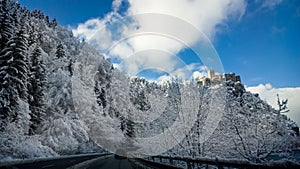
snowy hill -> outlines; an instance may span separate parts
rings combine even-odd
[[[295,144],[288,124],[293,124],[256,95],[246,92],[242,84],[229,81],[216,85],[204,87],[198,83],[185,83],[175,79],[164,84],[158,84],[139,78],[130,78],[112,66],[109,60],[105,58],[91,46],[75,38],[69,30],[58,25],[55,19],[51,20],[40,11],[36,10],[31,12],[17,3],[7,0],[1,0],[0,7],[0,104],[0,160],[8,160],[12,158],[30,158],[92,152],[102,152],[105,148],[113,152],[127,143],[129,148],[138,151],[145,151],[150,154],[163,153],[174,156],[235,158],[258,162],[265,160],[271,153],[282,152],[292,149]],[[161,142],[160,147],[154,144],[140,150],[144,145],[144,140],[138,138],[146,138],[162,135],[171,130],[173,126],[181,130],[178,134]],[[191,129],[184,126],[191,125]]]
[[[65,28],[58,26],[55,19],[51,20],[40,11],[36,10],[31,12],[17,3],[11,1],[3,0],[0,4],[0,25],[1,41],[0,64],[1,70],[0,77],[1,81],[0,92],[1,112],[0,127],[1,136],[0,141],[0,158],[3,159],[10,157],[15,158],[28,158],[50,156],[55,156],[61,154],[71,154],[98,151],[102,150],[90,140],[86,131],[82,127],[74,110],[71,94],[71,89],[72,65],[79,56],[85,52],[92,53],[85,43],[81,43],[74,37],[70,31]],[[103,57],[96,52],[94,52],[99,57]]]

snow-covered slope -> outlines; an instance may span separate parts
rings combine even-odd
[[[127,146],[128,150],[141,153],[156,154],[164,153],[168,155],[198,157],[204,157],[241,158],[256,162],[266,159],[271,153],[285,152],[293,147],[293,138],[287,134],[292,131],[285,125],[292,123],[279,114],[256,95],[246,92],[242,84],[228,81],[221,84],[209,87],[204,87],[197,83],[184,83],[174,79],[164,84],[158,84],[139,78],[131,78],[113,67],[111,63],[100,54],[91,46],[76,39],[69,30],[56,24],[56,19],[51,20],[40,11],[30,11],[16,3],[8,0],[0,0],[0,31],[1,35],[0,66],[0,160],[8,160],[12,158],[30,158],[92,152],[101,152],[105,149],[114,151]],[[157,143],[149,141],[145,138],[159,139]]]
[[[99,53],[94,50],[89,49],[88,45],[77,40],[67,28],[58,26],[55,19],[51,20],[40,11],[36,10],[31,12],[17,3],[7,0],[0,0],[0,24],[1,34],[0,65],[1,69],[0,78],[1,83],[0,88],[0,100],[1,104],[0,109],[1,114],[0,125],[0,159],[15,158],[27,158],[51,156],[89,152],[102,151],[92,140],[90,140],[86,131],[83,127],[74,109],[72,95],[72,85],[73,65],[78,58],[87,53],[96,57],[103,58]]]
[[[297,138],[291,135],[293,132],[291,128],[288,124],[293,123],[291,120],[287,120],[285,115],[278,114],[278,111],[274,109],[264,101],[261,100],[257,94],[253,94],[245,90],[243,85],[238,82],[234,83],[228,81],[223,88],[225,88],[226,96],[226,104],[222,118],[213,134],[208,138],[206,142],[201,143],[199,140],[203,134],[205,118],[202,117],[210,113],[211,109],[204,101],[211,99],[209,93],[213,90],[217,92],[225,92],[221,89],[214,89],[211,88],[205,89],[204,94],[202,107],[199,113],[199,117],[193,128],[190,132],[186,139],[181,142],[179,146],[166,153],[167,155],[182,156],[202,157],[232,159],[245,159],[254,162],[262,162],[268,159],[271,154],[276,153],[280,153],[285,157],[289,157],[288,152],[297,146],[295,142]]]

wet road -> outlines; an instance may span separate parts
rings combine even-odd
[[[85,156],[71,157],[64,158],[60,158],[48,160],[44,160],[32,162],[28,163],[28,162],[23,163],[21,160],[21,162],[16,164],[3,166],[0,165],[0,169],[63,169],[67,168],[74,169],[78,168],[95,169],[107,169],[132,169],[131,163],[130,163],[128,159],[117,159],[112,155],[105,156],[93,155],[89,155]]]
[[[78,168],[95,169],[133,169],[132,164],[129,160],[130,159],[117,159],[113,157],[115,156],[112,156],[108,157],[102,157],[95,159],[91,160],[86,164],[82,163],[69,168],[80,169]]]

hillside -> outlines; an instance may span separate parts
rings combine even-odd
[[[121,148],[132,154],[136,153],[154,155],[163,153],[175,156],[237,158],[257,162],[265,161],[271,153],[284,153],[287,157],[289,151],[295,146],[292,128],[295,124],[259,98],[259,96],[246,91],[242,83],[229,81],[210,86],[203,86],[199,83],[195,82],[188,83],[175,79],[164,84],[159,84],[135,77],[128,77],[117,69],[92,46],[84,42],[79,41],[68,29],[58,25],[55,19],[51,19],[38,10],[30,11],[17,3],[7,0],[1,0],[0,9],[0,104],[0,161],[18,158],[32,158],[94,152],[102,152],[106,150],[113,152]]]

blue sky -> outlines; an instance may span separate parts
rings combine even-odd
[[[300,1],[286,0],[272,9],[261,9],[253,4],[249,4],[248,10],[243,18],[237,23],[230,24],[228,30],[220,34],[215,43],[221,58],[226,70],[234,71],[242,75],[245,84],[250,85],[256,85],[260,83],[272,83],[273,86],[278,87],[293,87],[300,86],[300,80],[299,76],[300,70],[300,16],[299,12],[300,6]]]
[[[257,3],[254,1],[247,1],[247,6],[245,14],[238,20],[228,20],[226,24],[219,26],[218,31],[213,40],[214,44],[222,62],[226,72],[234,72],[241,75],[244,83],[248,86],[252,86],[260,84],[270,83],[275,87],[295,87],[300,86],[300,78],[299,78],[300,68],[300,1],[296,0],[285,0],[271,7],[262,7],[262,3]],[[103,1],[95,0],[86,1],[78,0],[64,0],[59,2],[52,0],[20,0],[21,5],[25,5],[30,9],[40,9],[52,18],[56,17],[59,23],[66,26],[76,27],[80,23],[82,23],[92,18],[102,18],[112,10],[112,1],[107,0]],[[182,55],[188,60],[188,56],[191,52],[188,51]],[[127,6],[123,6],[120,11],[124,11]]]
[[[22,6],[26,6],[27,7],[31,10],[38,9],[43,11],[44,13],[52,18],[56,17],[57,21],[58,19],[59,24],[64,25],[77,26],[77,24],[81,23],[89,19],[98,17],[102,17],[107,13],[111,11],[111,9],[112,1],[108,0],[101,1],[97,0],[88,1],[78,0],[64,0],[57,2],[59,1],[51,0],[18,0],[18,1]]]
[[[78,0],[64,0],[60,1],[50,0],[18,0],[22,6],[27,6],[30,10],[39,9],[52,18],[57,17],[59,24],[70,27],[76,31],[83,31],[83,35],[86,37],[95,32],[89,29],[89,24],[96,25],[100,25],[105,21],[109,21],[109,15],[115,12],[123,14],[127,12],[133,12],[147,10],[150,8],[156,11],[163,12],[167,11],[167,14],[174,14],[178,17],[187,18],[191,23],[200,24],[200,28],[204,28],[203,32],[207,33],[218,53],[224,68],[225,72],[234,72],[242,76],[242,82],[247,86],[253,86],[247,90],[259,93],[263,99],[268,101],[271,105],[276,106],[276,94],[278,93],[284,98],[290,98],[289,106],[291,111],[288,115],[300,125],[300,107],[298,103],[300,96],[300,12],[300,0],[227,0],[230,2],[234,2],[230,9],[222,10],[229,4],[224,4],[225,1],[219,1],[221,5],[209,3],[213,1],[201,1],[206,4],[199,3],[200,1],[191,1],[183,0],[179,1],[173,0],[163,0],[165,1],[154,0],[150,1],[146,0],[140,1],[128,0],[115,0],[113,5],[113,0],[92,0],[88,1]],[[188,63],[193,63],[195,55],[192,51],[187,49],[177,53],[182,59]],[[201,14],[202,9],[208,20],[199,23],[198,21],[201,17],[193,17],[193,15]],[[201,24],[213,26],[201,27]],[[151,76],[146,70],[145,74]],[[160,72],[159,75],[166,75]],[[195,3],[191,5],[188,3]]]

